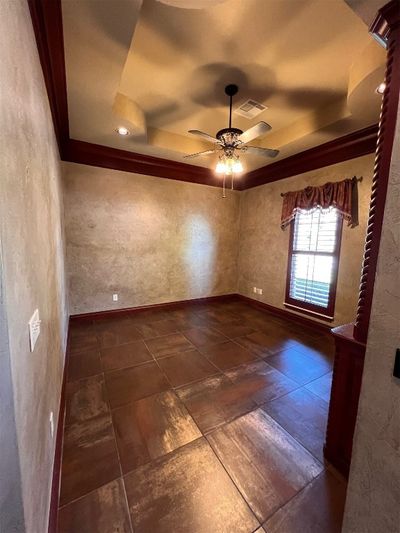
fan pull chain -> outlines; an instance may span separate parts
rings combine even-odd
[[[225,198],[226,198],[226,192],[225,188],[226,180],[226,176],[224,173],[223,180],[223,192],[222,197]]]
[[[235,189],[234,188],[234,173],[232,173],[231,178],[231,190]]]

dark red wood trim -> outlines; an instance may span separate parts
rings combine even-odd
[[[295,219],[290,223],[290,233],[287,266],[285,298],[285,305],[290,306],[295,306],[297,312],[310,315],[325,321],[332,321],[334,317],[336,298],[337,287],[340,259],[341,241],[342,237],[343,219],[339,216],[337,223],[336,239],[334,253],[332,254],[334,262],[332,276],[332,281],[329,292],[328,307],[324,308],[311,304],[294,299],[290,295],[290,285],[293,250]],[[317,313],[319,316],[315,316]]]
[[[137,153],[104,146],[71,139],[67,143],[65,148],[63,160],[67,161],[117,170],[160,177],[182,181],[197,183],[221,187],[221,180],[216,176],[212,170],[206,168]]]
[[[210,303],[214,303],[231,301],[235,301],[237,298],[237,294],[229,294],[186,300],[176,301],[156,304],[141,306],[126,308],[108,310],[96,312],[72,315],[71,314],[70,321],[82,321],[106,318],[126,315],[143,311],[160,309],[158,310],[168,309],[170,310],[181,306],[192,305],[200,305]]]
[[[66,386],[68,366],[69,356],[69,325],[63,372],[57,427],[56,436],[55,450],[50,499],[49,519],[48,528],[48,533],[57,533],[59,499],[61,475],[62,455],[65,417],[66,395]]]
[[[398,0],[394,0],[380,10],[372,26],[371,31],[377,31],[377,28],[386,28],[384,32],[387,43],[387,61],[385,78],[386,88],[383,96],[373,177],[371,199],[360,286],[357,314],[354,329],[354,335],[357,340],[365,343],[367,339],[371,310],[374,286],[380,243],[393,146],[399,102],[400,84],[400,4]]]
[[[245,176],[243,184],[241,187],[243,190],[264,184],[269,183],[327,166],[366,155],[374,152],[376,147],[378,125],[375,124],[368,127],[349,134],[312,148],[250,172]]]
[[[321,333],[328,333],[331,329],[329,325],[318,322],[296,314],[286,310],[287,309],[281,309],[266,303],[251,298],[238,293],[237,298],[253,306],[284,319],[290,320],[301,325],[311,328]]]
[[[333,328],[332,333],[334,337],[336,349],[328,419],[324,452],[326,459],[345,476],[349,474],[352,452],[353,438],[357,415],[366,347],[363,343],[358,342],[353,336],[353,323]]]
[[[53,123],[60,154],[61,158],[63,156],[64,144],[69,138],[69,129],[67,95],[66,76],[64,53],[63,29],[61,5],[61,0],[28,0],[29,7],[44,78],[49,100]]]

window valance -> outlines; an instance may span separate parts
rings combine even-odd
[[[326,209],[333,207],[337,209],[344,219],[348,222],[348,226],[353,227],[358,226],[358,181],[361,180],[354,177],[338,182],[329,182],[321,186],[315,187],[307,187],[303,190],[293,191],[282,194],[283,198],[283,202],[281,220],[281,228],[285,229],[295,217],[297,211],[301,211],[315,209]]]

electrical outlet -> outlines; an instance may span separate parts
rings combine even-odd
[[[253,293],[257,293],[257,288],[255,287],[253,287]]]
[[[263,291],[260,287],[258,290],[258,294],[261,295],[263,294]]]
[[[114,302],[118,301],[118,294],[116,293],[114,293],[112,297],[112,298]]]
[[[53,411],[51,411],[50,414],[49,420],[50,428],[50,433],[52,439],[54,436],[54,418]]]
[[[33,352],[34,350],[35,345],[40,334],[40,327],[41,321],[39,317],[39,312],[37,308],[28,322],[29,328],[30,351]]]

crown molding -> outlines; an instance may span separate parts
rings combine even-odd
[[[61,0],[28,0],[34,30],[52,115],[54,127],[60,154],[61,160],[118,170],[219,187],[221,182],[211,169],[132,152],[99,145],[70,138],[69,129],[67,91],[63,33]],[[247,173],[237,184],[237,190],[243,190],[357,157],[374,152],[378,127],[374,125],[334,140]]]
[[[123,150],[77,140],[69,139],[64,145],[63,160],[71,162],[129,172],[206,185],[220,187],[221,185],[220,181],[210,169],[156,157]]]
[[[247,173],[241,189],[244,190],[264,184],[269,183],[327,166],[375,152],[378,129],[378,125],[375,124],[368,127],[346,135],[278,161]]]
[[[55,133],[61,158],[63,157],[64,146],[69,138],[69,128],[67,94],[66,75],[61,0],[27,0],[30,12],[38,50],[51,111]]]

